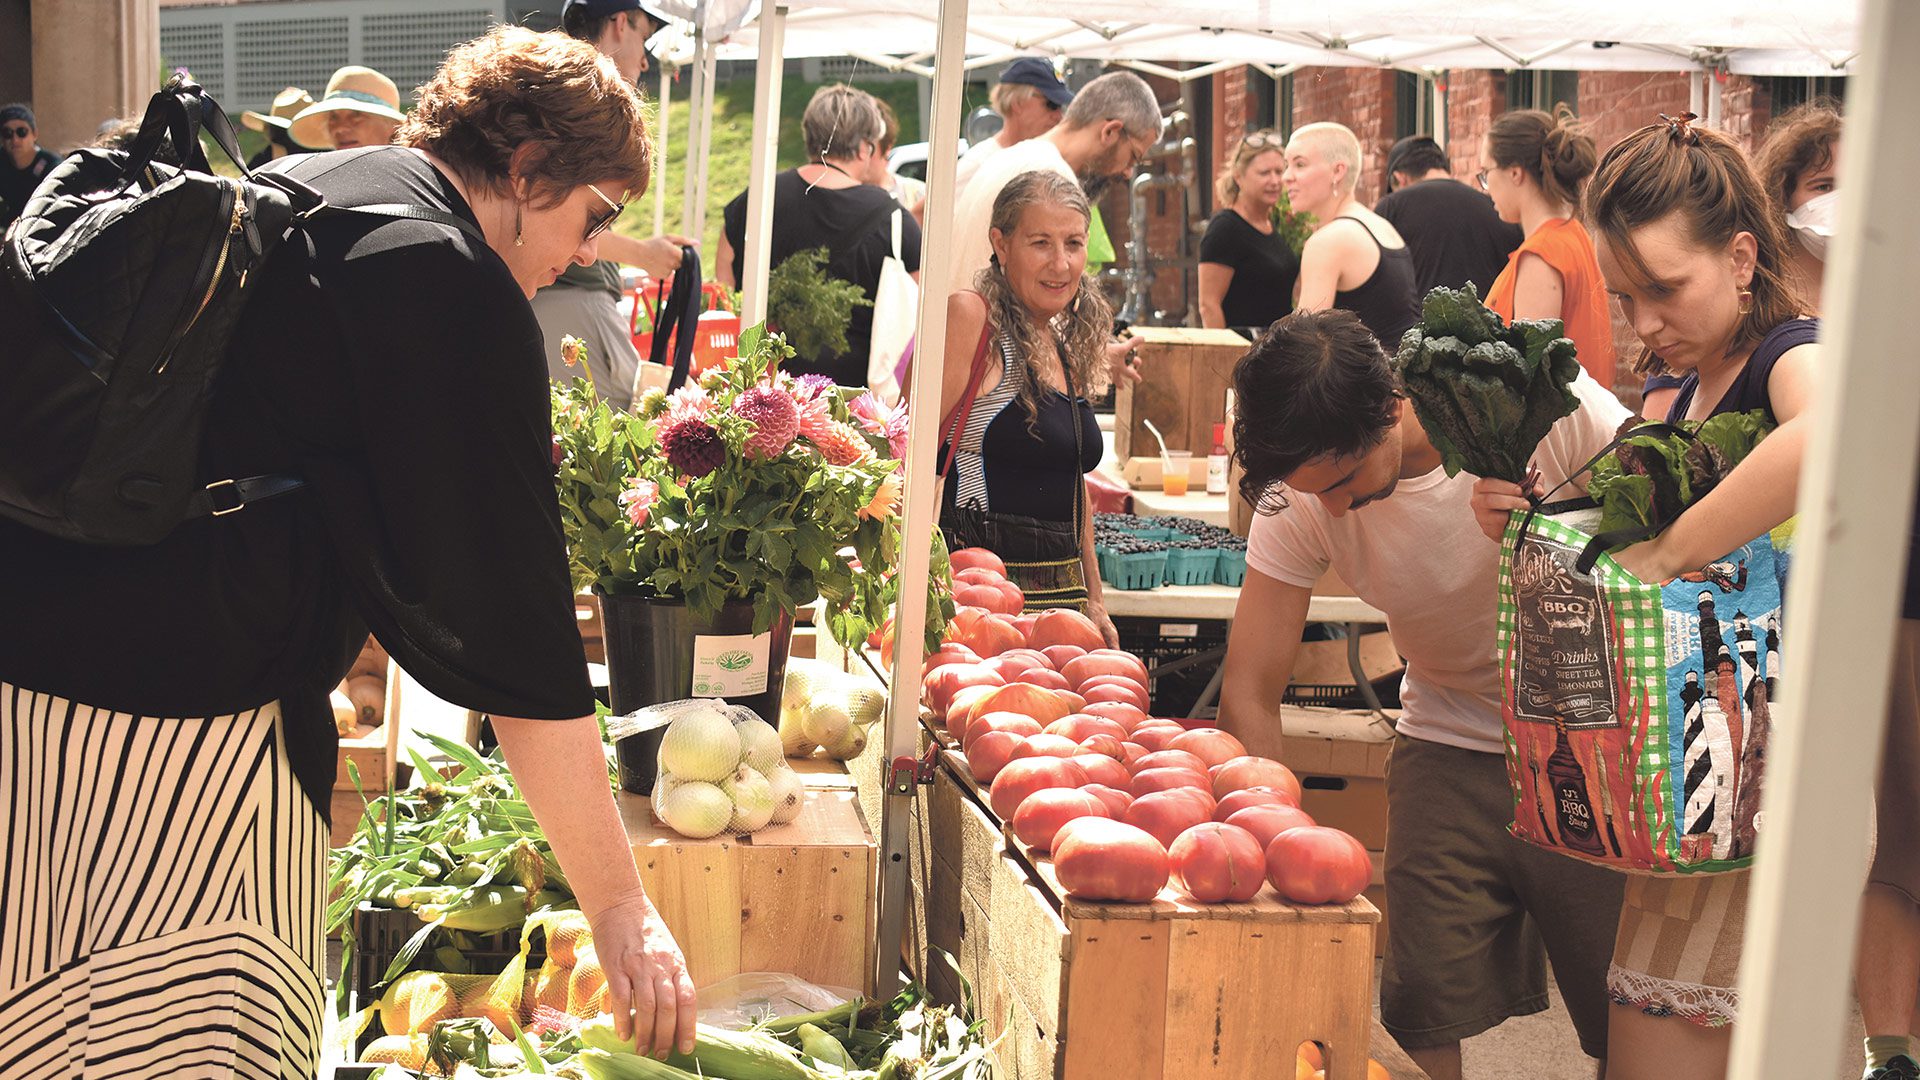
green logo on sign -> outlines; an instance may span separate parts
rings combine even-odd
[[[733,650],[720,654],[714,662],[722,669],[731,672],[744,670],[752,664],[752,655],[744,650]]]

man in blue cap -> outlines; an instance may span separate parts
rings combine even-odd
[[[1058,123],[1074,95],[1060,78],[1050,62],[1038,57],[1021,57],[1005,69],[990,94],[990,107],[1003,118],[1003,125],[997,134],[970,147],[959,160],[954,196],[956,206],[968,183],[985,161],[998,151],[1046,133]]]
[[[698,242],[675,234],[640,241],[611,230],[598,237],[600,259],[590,266],[570,265],[560,278],[534,295],[532,304],[544,332],[550,378],[564,382],[575,377],[559,354],[563,336],[572,335],[587,341],[587,365],[600,396],[617,409],[630,407],[640,358],[632,343],[628,323],[619,313],[618,302],[622,296],[620,263],[637,266],[656,279],[670,274],[681,264],[681,246],[694,246]],[[562,10],[562,29],[571,36],[589,42],[610,59],[628,81],[637,81],[650,67],[649,41],[669,24],[658,3],[640,0],[566,0]]]

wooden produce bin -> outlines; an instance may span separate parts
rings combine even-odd
[[[331,845],[337,847],[349,842],[364,811],[361,793],[369,800],[383,795],[394,780],[400,753],[399,749],[401,680],[398,665],[389,662],[386,700],[379,725],[360,724],[352,737],[342,737],[338,743],[336,777],[331,798]],[[349,761],[353,763],[360,779],[358,790],[348,768]]]
[[[782,971],[818,984],[861,990],[867,988],[874,944],[876,845],[844,770],[822,763],[809,766],[804,808],[794,821],[746,837],[684,838],[654,820],[648,799],[618,792],[619,806],[646,890],[680,943],[695,983],[703,987],[741,972]]]
[[[1115,401],[1114,452],[1119,459],[1159,455],[1159,445],[1144,423],[1150,419],[1164,436],[1168,450],[1188,449],[1202,465],[1211,448],[1213,425],[1224,422],[1233,366],[1251,344],[1233,330],[1174,327],[1135,327],[1129,332],[1139,344],[1142,380],[1117,387]]]
[[[965,771],[964,759],[948,751],[932,785],[922,789],[915,808],[912,865],[914,896],[910,956],[923,959],[919,976],[940,998],[959,1000],[959,979],[928,947],[951,951],[972,991],[976,1013],[998,1038],[997,1076],[1022,1079],[1052,1077],[1075,1080],[1286,1076],[1299,1042],[1318,1041],[1330,1050],[1330,1080],[1361,1080],[1371,1049],[1375,910],[1363,898],[1341,906],[1296,907],[1267,894],[1248,904],[1196,905],[1171,886],[1152,904],[1099,904],[1066,899],[1047,859],[1014,854]]]

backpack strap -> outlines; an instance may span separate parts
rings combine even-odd
[[[251,477],[221,480],[208,484],[190,499],[185,513],[188,519],[206,516],[217,517],[236,512],[251,503],[286,494],[305,486],[305,481],[301,477],[279,474],[267,474]]]

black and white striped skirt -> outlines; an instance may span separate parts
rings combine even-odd
[[[324,953],[321,928],[327,829],[289,767],[277,703],[234,716],[168,720],[108,711],[0,684],[0,983],[0,1077],[312,1077],[319,1059]]]

